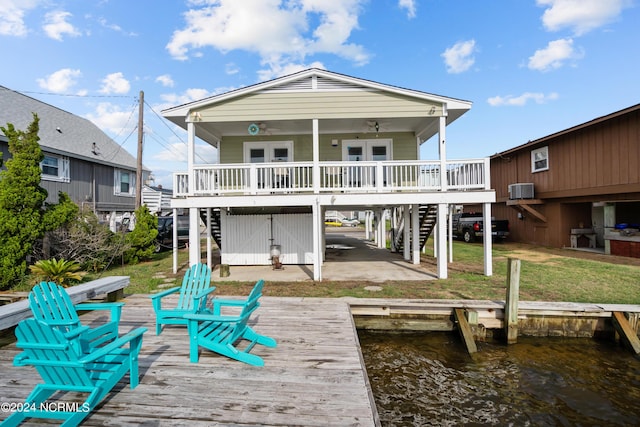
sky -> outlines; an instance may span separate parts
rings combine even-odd
[[[0,0],[0,85],[89,119],[135,157],[137,149],[138,96],[144,91],[144,165],[153,171],[155,183],[171,189],[173,172],[186,171],[186,132],[160,117],[164,109],[313,67],[382,83],[473,102],[473,108],[446,129],[448,159],[485,157],[640,103],[640,0],[207,0]],[[198,162],[215,163],[217,154],[214,148],[199,145],[197,152]],[[421,159],[436,159],[435,143],[428,141],[421,150]]]

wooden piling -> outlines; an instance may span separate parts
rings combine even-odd
[[[623,312],[612,312],[612,322],[614,327],[616,331],[619,335],[622,342],[636,355],[640,354],[640,340],[637,335],[635,331],[631,326],[629,322],[625,316]]]
[[[517,342],[518,330],[518,315],[519,293],[519,286],[521,261],[513,258],[508,258],[507,273],[507,291],[505,304],[504,323],[505,332],[507,339],[507,344],[513,344]]]
[[[462,339],[466,347],[469,354],[477,352],[477,348],[471,328],[465,316],[464,310],[461,308],[455,308],[454,311],[455,318],[458,325],[458,329]]]
[[[230,274],[230,269],[228,264],[221,264],[220,267],[220,277],[228,277]]]

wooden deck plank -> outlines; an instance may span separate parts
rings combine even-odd
[[[190,363],[188,338],[185,327],[167,326],[159,337],[154,334],[154,317],[150,299],[145,294],[126,297],[120,327],[121,334],[140,325],[147,327],[139,360],[141,378],[139,386],[133,390],[129,389],[127,376],[106,400],[83,424],[89,426],[105,425],[204,426],[251,426],[274,425],[325,426],[371,426],[380,425],[359,350],[359,345],[349,306],[345,301],[319,298],[261,298],[262,305],[253,316],[250,322],[257,332],[276,338],[279,345],[275,348],[257,346],[251,351],[265,359],[265,368],[253,367],[201,349],[200,363]],[[19,352],[13,343],[0,349],[0,368],[4,387],[0,387],[0,402],[22,402],[40,379],[33,368],[12,367],[13,357]],[[91,312],[81,317],[85,323],[97,319]],[[9,414],[0,414],[1,421]]]

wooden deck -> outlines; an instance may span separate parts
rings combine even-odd
[[[140,384],[134,391],[128,387],[128,375],[83,424],[89,426],[122,425],[164,426],[240,426],[286,425],[307,426],[375,426],[380,425],[360,350],[353,319],[346,301],[324,298],[287,298],[261,297],[262,306],[252,316],[251,322],[257,331],[277,339],[278,347],[273,349],[257,346],[251,351],[265,359],[265,368],[256,368],[201,349],[200,363],[190,364],[186,328],[168,325],[160,336],[154,335],[154,316],[150,300],[145,294],[126,297],[120,329],[121,334],[139,325],[147,327],[140,356]],[[0,348],[0,403],[23,402],[40,378],[32,367],[13,367],[12,360],[19,350],[13,344]],[[88,313],[82,316],[83,322],[100,321],[100,313]],[[0,421],[9,415],[0,412]]]

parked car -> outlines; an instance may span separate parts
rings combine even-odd
[[[356,218],[344,218],[342,219],[341,220],[341,224],[342,226],[355,227],[359,225],[360,223],[360,221]]]
[[[454,237],[461,238],[467,243],[475,241],[478,238],[482,238],[484,233],[483,230],[483,219],[482,214],[468,213],[459,213],[452,216],[452,233]],[[498,241],[506,239],[509,234],[509,220],[497,220],[492,217],[491,233],[493,241]]]
[[[164,250],[172,249],[173,245],[173,216],[160,216],[158,219],[158,235],[156,239],[156,252],[160,252]],[[178,227],[177,231],[178,239],[178,247],[181,248],[185,247],[189,240],[189,217],[186,215],[182,216],[178,216]]]

